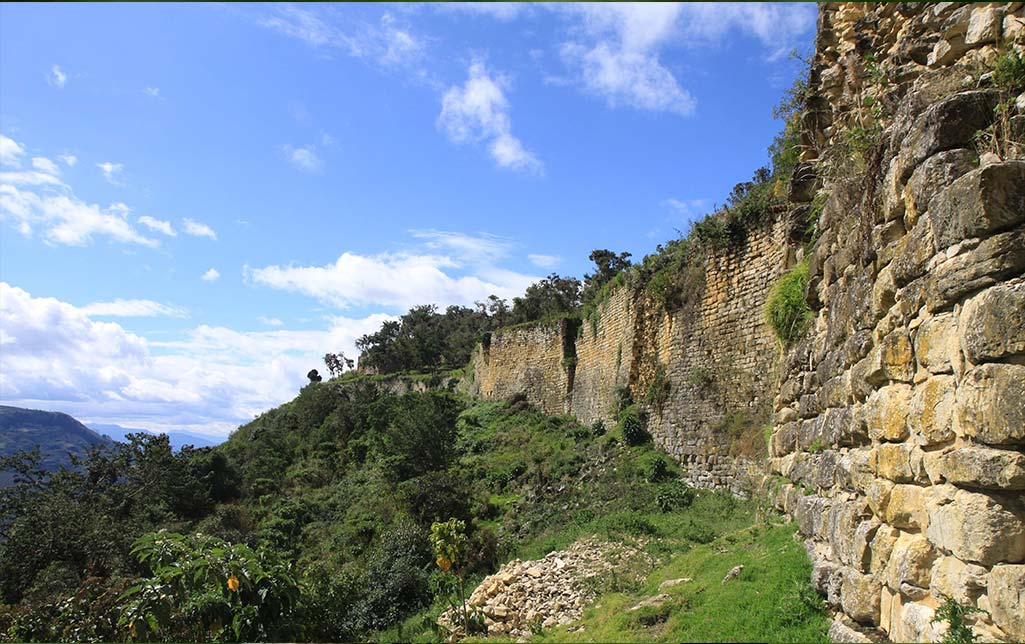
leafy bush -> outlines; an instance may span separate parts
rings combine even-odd
[[[662,513],[666,513],[684,509],[690,506],[694,501],[696,494],[694,489],[679,481],[673,481],[660,486],[656,499],[656,503]]]
[[[599,419],[592,424],[591,428],[591,432],[592,436],[597,437],[603,436],[607,432],[606,427],[604,421]]]
[[[647,442],[652,438],[644,427],[644,423],[636,406],[632,405],[625,409],[619,414],[618,423],[618,428],[622,433],[624,440],[628,445],[635,446],[643,444]]]
[[[143,536],[136,542],[133,552],[141,563],[149,568],[150,576],[127,590],[122,597],[124,603],[119,624],[127,628],[133,640],[201,641],[206,640],[249,641],[275,638],[278,628],[291,612],[298,598],[299,588],[288,566],[280,563],[266,553],[254,551],[247,546],[229,544],[214,537],[197,534],[187,536],[161,531]]]
[[[662,455],[656,454],[648,458],[644,464],[644,472],[645,480],[652,483],[657,483],[668,479],[672,474],[670,466],[666,459]]]
[[[993,71],[993,81],[996,86],[1011,93],[1019,92],[1025,89],[1025,61],[1014,48],[1010,49],[996,61]]]
[[[806,301],[806,292],[809,281],[809,268],[806,261],[800,263],[793,269],[781,277],[768,294],[765,310],[766,320],[781,343],[786,347],[790,347],[803,337],[812,320],[812,313]]]
[[[671,390],[671,384],[664,366],[659,365],[655,373],[644,400],[645,404],[661,409],[668,400]]]
[[[948,627],[941,641],[945,644],[974,644],[977,636],[966,622],[966,618],[974,614],[979,614],[987,612],[971,604],[963,603],[952,597],[944,595],[944,602],[936,611],[931,623],[942,622],[946,623]]]

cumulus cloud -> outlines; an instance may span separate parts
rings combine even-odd
[[[147,215],[138,217],[138,222],[151,230],[173,237],[177,236],[177,233],[169,221],[161,220],[156,219]]]
[[[199,237],[206,237],[216,241],[217,236],[214,230],[206,224],[193,220],[189,218],[185,218],[182,223],[183,229],[184,232],[189,235]]]
[[[123,185],[120,176],[124,167],[122,163],[103,162],[97,164],[97,165],[106,181],[114,185]]]
[[[278,327],[283,326],[283,321],[275,317],[259,316],[258,319],[262,324],[269,326]]]
[[[67,79],[67,75],[58,65],[53,64],[50,71],[47,75],[47,79],[50,85],[59,89],[61,89],[65,86]]]
[[[69,167],[73,167],[77,164],[78,158],[74,155],[69,153],[67,154],[63,154],[58,157],[61,161],[65,163]]]
[[[503,76],[489,74],[483,62],[478,60],[470,64],[467,81],[461,86],[453,86],[446,90],[442,98],[442,110],[437,121],[438,128],[444,131],[453,143],[485,143],[493,159],[500,167],[533,172],[543,172],[543,164],[513,136],[508,103],[505,92],[508,82]]]
[[[113,301],[92,303],[78,309],[86,316],[99,317],[164,317],[187,318],[189,314],[188,310],[183,307],[161,303],[145,299],[123,299],[119,298]]]
[[[280,329],[256,332],[242,332],[223,327],[201,325],[169,341],[151,342],[114,322],[94,321],[82,309],[52,298],[38,297],[6,283],[0,283],[0,349],[4,357],[4,368],[0,372],[0,400],[7,404],[64,411],[88,422],[111,422],[127,425],[142,425],[154,430],[187,429],[222,435],[268,408],[291,399],[306,380],[305,375],[330,350],[355,355],[355,339],[378,329],[390,316],[379,314],[360,319],[332,318],[323,330],[295,331]]]
[[[551,268],[561,263],[562,259],[561,257],[557,256],[541,254],[529,254],[528,259],[533,265],[543,268]]]
[[[163,99],[161,92],[159,87],[152,86],[148,86],[143,89],[143,93],[148,96],[155,99]]]
[[[205,282],[212,282],[217,281],[220,277],[220,273],[214,268],[210,268],[199,278]]]
[[[0,165],[16,168],[20,167],[20,159],[25,153],[24,147],[20,144],[7,136],[0,134]]]
[[[311,143],[305,146],[297,148],[290,145],[286,145],[282,146],[282,150],[287,160],[296,168],[309,173],[319,173],[323,167],[323,160],[317,153],[316,146]]]

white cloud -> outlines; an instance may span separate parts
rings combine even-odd
[[[203,223],[187,218],[185,218],[182,223],[184,232],[189,235],[200,237],[207,237],[213,240],[217,240],[217,236],[214,230],[209,226]]]
[[[472,235],[458,232],[425,229],[409,231],[412,236],[418,239],[426,240],[425,247],[431,250],[447,249],[455,254],[458,259],[475,263],[491,263],[506,256],[511,245],[509,241],[494,235],[483,233]]]
[[[152,98],[159,99],[163,99],[159,87],[149,86],[143,89],[143,93]]]
[[[355,355],[355,338],[377,330],[389,316],[378,314],[361,319],[333,318],[323,330],[293,331],[282,329],[245,333],[223,327],[199,326],[170,341],[153,342],[127,331],[115,322],[92,321],[82,309],[52,298],[35,297],[16,287],[0,282],[0,350],[4,357],[4,367],[0,372],[0,399],[6,404],[60,410],[88,422],[112,422],[128,426],[140,425],[157,431],[176,428],[223,435],[267,409],[291,399],[305,382],[308,369],[321,366],[322,355],[333,350]]]
[[[128,300],[119,298],[113,301],[92,303],[78,309],[85,315],[93,317],[164,317],[187,318],[189,314],[188,310],[182,307],[165,304],[145,299],[134,299]]]
[[[25,235],[30,235],[35,227],[41,227],[44,239],[48,244],[82,246],[90,244],[95,236],[108,237],[117,242],[138,244],[151,247],[159,246],[159,242],[138,233],[127,220],[127,210],[123,204],[113,204],[104,209],[97,205],[85,203],[73,195],[68,187],[52,176],[36,172],[21,172],[17,173],[0,173],[0,218],[13,221],[17,230]],[[19,186],[42,186],[46,189],[40,192],[19,188]],[[56,191],[48,186],[58,186]]]
[[[529,11],[531,7],[529,3],[509,2],[440,2],[431,4],[437,11],[485,16],[504,21],[509,21],[517,18]]]
[[[104,162],[102,163],[98,163],[97,165],[106,181],[114,185],[123,185],[120,179],[120,176],[123,170],[123,163]]]
[[[337,52],[357,58],[371,60],[385,67],[409,66],[421,61],[426,48],[426,40],[416,35],[407,27],[399,24],[399,20],[391,13],[385,12],[377,23],[364,22],[355,19],[350,12],[341,11],[336,7],[314,4],[301,6],[292,4],[273,5],[273,14],[258,20],[259,24],[287,36],[301,40],[310,46],[323,52]]]
[[[0,134],[0,165],[16,168],[20,167],[20,158],[25,152],[24,147],[12,139]]]
[[[289,162],[295,167],[303,171],[311,173],[317,173],[323,168],[323,160],[316,154],[316,146],[310,144],[305,146],[297,148],[290,145],[286,145],[282,146],[282,150]]]
[[[528,257],[529,261],[536,266],[543,268],[551,268],[561,263],[562,258],[558,256],[539,254],[529,254]]]
[[[260,268],[245,267],[244,274],[249,282],[277,289],[302,293],[339,308],[372,304],[405,310],[415,305],[429,303],[441,305],[469,305],[476,301],[484,301],[491,293],[507,299],[522,294],[526,287],[538,278],[495,268],[478,269],[475,275],[455,275],[462,265],[454,259],[443,255],[400,253],[385,253],[369,256],[345,252],[334,263],[323,266],[284,266],[272,265]]]
[[[661,202],[661,205],[669,209],[675,213],[685,218],[690,219],[703,215],[707,213],[711,205],[709,201],[705,199],[699,199],[681,200],[674,198],[669,198]]]
[[[504,92],[507,80],[500,75],[490,76],[482,61],[473,61],[468,70],[468,78],[464,85],[450,87],[442,96],[442,110],[436,123],[453,143],[487,142],[490,154],[499,166],[516,170],[543,172],[543,164],[531,153],[524,148],[520,141],[511,134],[511,122],[508,114],[509,104]]]
[[[274,317],[259,316],[258,319],[260,322],[268,326],[279,327],[284,325],[283,321],[278,318]]]
[[[209,268],[200,278],[201,280],[207,282],[212,282],[217,281],[220,277],[220,273],[214,268]]]
[[[78,160],[76,156],[72,154],[63,154],[57,157],[69,167],[73,167],[76,165]]]
[[[177,233],[174,229],[169,221],[159,220],[147,215],[138,217],[138,222],[150,229],[161,233],[165,235],[173,237],[177,236]]]
[[[54,64],[51,68],[50,72],[47,76],[47,80],[51,85],[59,89],[63,88],[66,85],[67,75],[58,65]]]
[[[52,161],[44,157],[34,157],[32,160],[32,166],[41,172],[55,176],[60,174],[60,171],[57,165]]]

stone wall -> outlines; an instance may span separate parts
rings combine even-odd
[[[832,605],[861,627],[879,627],[893,641],[938,641],[946,625],[931,622],[946,595],[986,611],[969,618],[977,635],[988,641],[1025,641],[1025,228],[1025,162],[991,151],[980,156],[975,133],[991,124],[999,97],[987,74],[1002,36],[1022,45],[1023,3],[829,4],[822,7],[811,85],[818,111],[806,120],[807,161],[827,172],[844,134],[865,121],[858,108],[869,95],[888,109],[874,115],[879,143],[865,152],[859,178],[825,175],[826,204],[820,222],[820,237],[809,257],[812,277],[808,301],[817,317],[808,338],[784,356],[770,445],[776,504],[797,521],[814,565],[813,579]]]
[[[587,425],[600,420],[610,428],[616,423],[619,390],[625,389],[642,410],[654,440],[682,464],[689,482],[698,487],[728,489],[739,495],[748,495],[764,470],[765,449],[764,428],[768,422],[778,345],[761,317],[767,292],[783,269],[793,249],[789,240],[790,217],[784,213],[749,234],[743,245],[713,253],[706,262],[696,302],[670,314],[642,288],[619,287],[599,307],[596,316],[573,329],[564,322],[540,323],[495,331],[488,343],[476,347],[468,391],[487,399],[507,399],[519,393],[548,413],[571,413]],[[648,394],[658,374],[668,385],[668,396],[658,405]]]

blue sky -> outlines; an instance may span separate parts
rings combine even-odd
[[[468,304],[494,293],[509,299],[549,272],[582,276],[594,247],[629,251],[639,258],[687,227],[767,159],[765,150],[780,127],[770,111],[799,69],[789,50],[809,51],[814,34],[815,4],[492,5],[448,5],[196,5],[152,4],[0,5],[0,400],[7,404],[66,411],[85,421],[221,433],[292,397],[327,350],[354,355],[353,340],[417,303]]]

